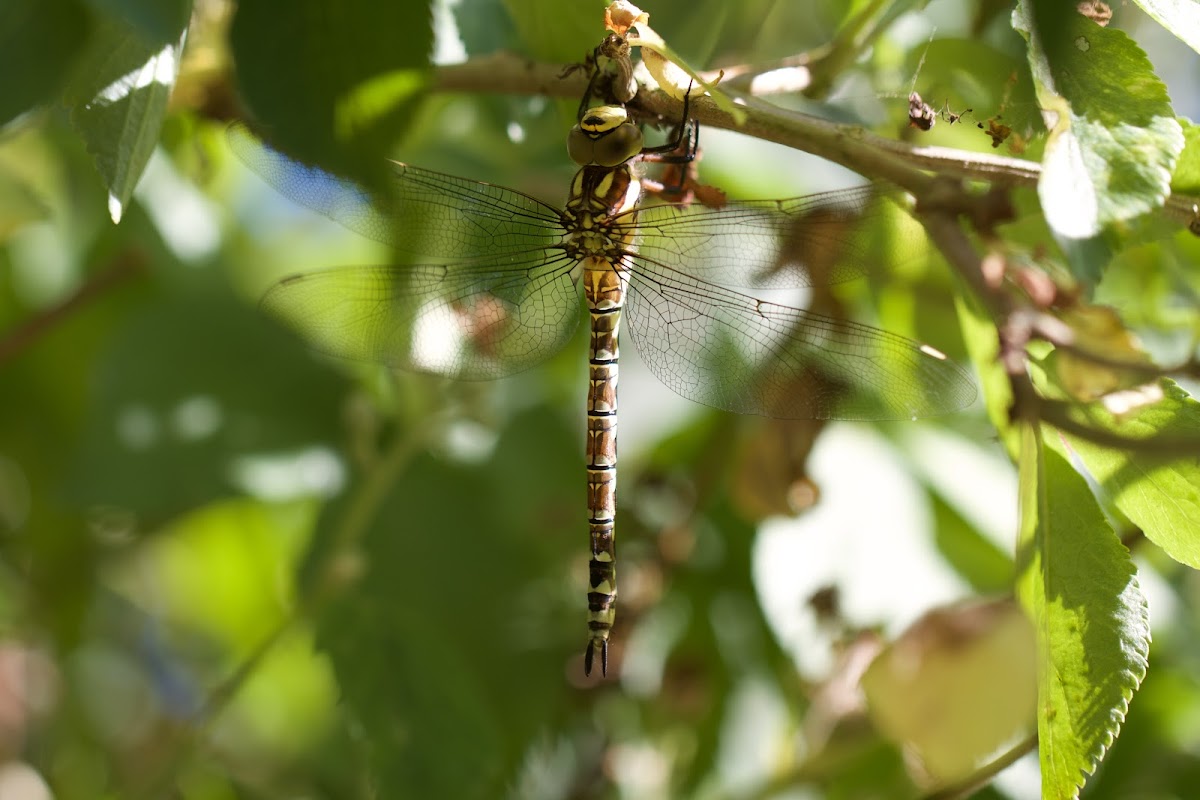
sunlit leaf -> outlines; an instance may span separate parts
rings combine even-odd
[[[1171,183],[1172,191],[1187,194],[1195,194],[1200,193],[1200,126],[1186,120],[1180,120],[1185,138],[1185,144],[1175,168]]]
[[[1137,5],[1166,29],[1200,54],[1200,4],[1193,0],[1133,0]]]
[[[1195,457],[1168,458],[1139,452],[1102,447],[1079,437],[1068,436],[1069,444],[1118,509],[1150,539],[1174,559],[1200,570],[1200,464]],[[1200,437],[1200,404],[1173,382],[1165,379],[1162,383],[1164,399],[1133,414],[1119,418],[1098,408],[1089,417],[1089,423],[1103,430],[1136,439],[1151,436],[1190,438]]]
[[[1096,252],[1096,245],[1081,244],[1098,237],[1106,227],[1129,220],[1161,206],[1169,190],[1171,173],[1185,142],[1165,88],[1144,52],[1124,32],[1095,24],[1066,5],[1037,4],[1024,0],[1014,13],[1013,25],[1029,44],[1029,56],[1040,103],[1050,131],[1038,190],[1048,222],[1072,255]],[[1098,266],[1072,258],[1077,274],[1096,278]]]
[[[183,42],[181,37],[162,45],[148,45],[141,33],[119,22],[109,21],[98,28],[66,93],[72,108],[72,122],[83,138],[109,190],[109,212],[114,222],[119,222],[158,140],[168,101],[178,69]]]
[[[1148,612],[1128,551],[1117,539],[1082,477],[1055,450],[1044,447],[1038,432],[1028,425],[1022,430],[1019,466],[1021,514],[1018,596],[1035,624],[1038,650],[1038,737],[1044,799],[1066,800],[1077,797],[1087,775],[1092,774],[1117,735],[1132,696],[1146,673],[1149,642]]]

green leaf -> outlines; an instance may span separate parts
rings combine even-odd
[[[1194,50],[1200,53],[1200,3],[1195,0],[1133,0],[1139,7],[1166,29]]]
[[[1193,568],[1200,569],[1200,463],[1194,458],[1167,460],[1135,451],[1105,448],[1077,437],[1067,436],[1071,447],[1119,510],[1172,558]],[[1172,381],[1162,380],[1163,399],[1126,417],[1119,418],[1097,408],[1090,416],[1089,423],[1099,429],[1132,438],[1152,436],[1194,438],[1200,437],[1200,404]]]
[[[0,7],[0,127],[37,105],[51,100],[67,77],[88,36],[90,22],[84,9],[77,0],[6,0]]]
[[[122,23],[109,21],[98,28],[65,93],[72,106],[71,121],[84,140],[109,191],[109,211],[114,223],[120,222],[139,179],[155,148],[178,70],[182,44],[181,36],[162,46],[149,44],[140,32]]]
[[[1038,97],[1050,129],[1038,192],[1048,223],[1062,241],[1075,242],[1097,239],[1103,230],[1160,207],[1168,193],[1171,172],[1184,143],[1182,130],[1173,113],[1165,85],[1157,78],[1145,53],[1123,32],[1099,26],[1062,4],[1022,1],[1013,15],[1013,26],[1026,38]],[[1085,268],[1083,277],[1095,277],[1095,265]],[[1080,252],[1094,258],[1094,248],[1083,247]],[[1066,13],[1052,14],[1045,9],[1067,9]]]
[[[1018,450],[1016,432],[1010,423],[1008,410],[1012,401],[1010,384],[999,359],[999,337],[994,323],[974,297],[960,292],[955,294],[955,305],[966,349],[979,376],[988,418],[999,434],[1009,456],[1015,459]]]
[[[566,559],[582,559],[587,542],[576,434],[541,407],[518,417],[497,443],[490,461],[470,467],[423,454],[402,473],[358,548],[367,566],[363,578],[328,609],[320,621],[319,644],[330,653],[348,715],[360,729],[379,798],[497,798],[511,785],[524,756],[565,700],[570,686],[563,674],[583,676],[580,655],[585,639],[583,580],[571,595],[565,594]],[[331,507],[319,545],[338,541],[346,506]],[[318,550],[316,559],[332,557]]]
[[[192,0],[87,0],[88,4],[102,16],[121,21],[140,36],[148,46],[161,46],[178,41],[180,34],[187,25],[192,9]]]
[[[588,53],[603,41],[607,32],[603,25],[605,3],[595,0],[565,4],[556,0],[505,0],[505,5],[523,43],[530,53],[541,60],[565,62],[581,62]]]
[[[319,0],[245,0],[239,3],[230,33],[240,92],[273,145],[302,162],[320,166],[379,190],[386,184],[386,156],[414,116],[413,109],[423,95],[433,38],[429,5],[419,2],[381,3],[370,0],[355,0],[334,4]]]
[[[462,45],[469,56],[482,55],[500,50],[518,50],[521,46],[512,16],[503,4],[488,0],[462,0],[453,5],[454,19]],[[579,59],[578,54],[567,60]]]
[[[338,412],[342,389],[332,372],[313,361],[290,336],[225,291],[190,284],[183,290],[151,295],[152,302],[128,314],[126,324],[98,360],[84,437],[65,493],[74,505],[127,508],[150,524],[239,489],[238,477],[254,457],[289,455],[339,438]]]
[[[1200,127],[1186,120],[1180,119],[1185,141],[1184,147],[1176,164],[1171,183],[1171,190],[1176,193],[1193,194],[1200,193]]]
[[[1064,800],[1077,797],[1086,774],[1092,774],[1119,731],[1132,695],[1146,674],[1149,639],[1148,612],[1128,551],[1114,535],[1083,478],[1054,450],[1044,448],[1039,432],[1030,426],[1022,430],[1019,472],[1021,514],[1018,595],[1034,623],[1038,646],[1038,729],[1043,799]]]

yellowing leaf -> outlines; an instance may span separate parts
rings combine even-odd
[[[1075,337],[1075,343],[1082,351],[1133,365],[1147,365],[1151,361],[1142,351],[1135,338],[1126,328],[1116,311],[1108,307],[1080,305],[1062,312],[1061,318],[1071,329]],[[1088,402],[1119,390],[1129,388],[1142,382],[1142,377],[1130,373],[1063,350],[1055,360],[1058,376],[1065,390],[1075,399]]]
[[[901,744],[919,758],[926,773],[923,783],[942,786],[965,778],[993,753],[1032,727],[1036,703],[1036,666],[1033,629],[1022,611],[1009,599],[934,610],[919,620],[873,662],[862,682],[871,716],[884,734]]]
[[[1181,457],[1170,460],[1135,451],[1107,448],[1076,437],[1067,437],[1072,449],[1116,507],[1152,541],[1174,559],[1195,569],[1200,569],[1200,463],[1196,458]],[[1171,381],[1164,380],[1155,385],[1162,391],[1162,399],[1153,405],[1121,417],[1098,410],[1089,416],[1088,423],[1099,429],[1132,438],[1142,438],[1154,435],[1179,438],[1200,437],[1200,403]]]

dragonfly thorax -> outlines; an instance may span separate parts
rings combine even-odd
[[[625,213],[634,209],[641,195],[641,185],[629,166],[625,165],[615,168],[586,166],[576,174],[563,216],[566,233],[566,251],[577,258],[592,256],[613,258],[626,250],[633,235],[634,215]]]
[[[611,168],[621,165],[638,155],[643,148],[643,137],[639,128],[628,120],[628,113],[623,106],[599,106],[588,110],[568,135],[568,152],[573,161],[582,166],[594,165]]]
[[[603,229],[598,229],[593,226],[585,226],[569,235],[566,247],[568,254],[577,259],[583,259],[592,257],[609,260],[620,254],[620,250]]]

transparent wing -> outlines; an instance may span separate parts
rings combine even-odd
[[[835,284],[857,277],[865,271],[864,240],[858,235],[859,219],[879,211],[888,192],[875,184],[862,187],[780,200],[732,201],[718,209],[697,204],[651,206],[625,215],[617,224],[635,226],[639,237],[637,251],[656,262],[723,285],[745,288],[784,288]]]
[[[242,125],[236,124],[227,129],[227,140],[240,159],[287,198],[327,216],[359,234],[393,246],[399,253],[422,257],[421,261],[443,263],[486,256],[522,255],[534,247],[561,240],[564,229],[560,211],[520,192],[495,185],[477,182],[398,163],[394,164],[394,178],[386,196],[374,198],[357,184],[295,161],[262,143]]]
[[[559,350],[572,335],[580,315],[576,261],[555,250],[511,252],[458,264],[365,266],[330,269],[289,277],[273,286],[260,302],[264,310],[300,331],[315,349],[333,356],[468,379],[491,379],[513,374],[537,364]]]
[[[969,375],[936,351],[909,339],[874,328],[762,301],[701,281],[648,258],[637,257],[628,277],[626,320],[639,354],[658,378],[685,398],[726,410],[788,419],[907,419],[951,412],[971,404],[976,393]]]

